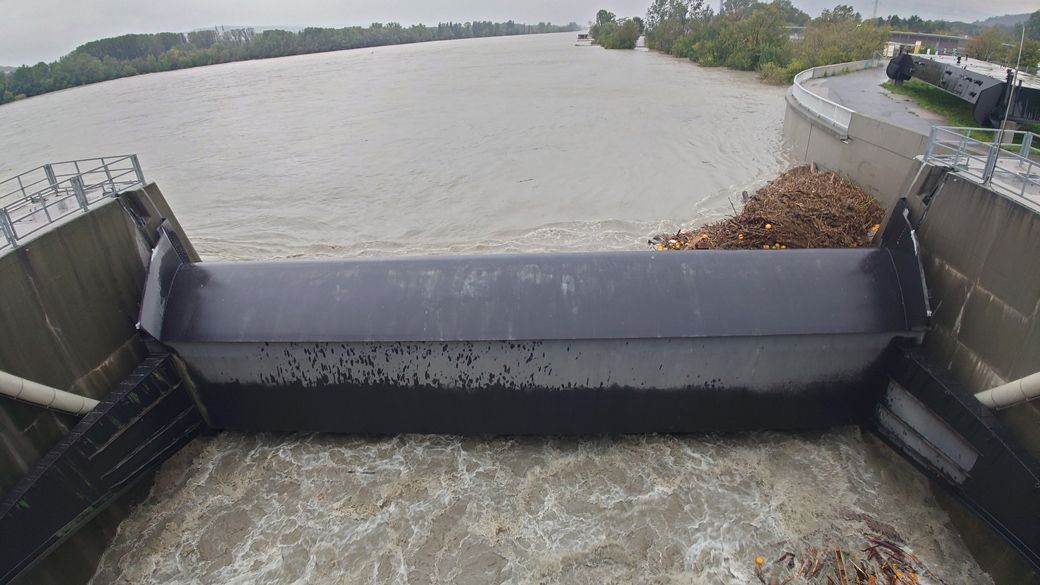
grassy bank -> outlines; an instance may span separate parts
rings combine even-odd
[[[909,97],[921,107],[926,110],[943,116],[950,126],[967,127],[974,127],[978,126],[972,115],[972,105],[966,101],[924,82],[912,78],[901,85],[897,85],[890,81],[884,83],[881,87],[893,93]]]
[[[926,110],[943,116],[950,126],[965,127],[979,127],[972,114],[973,105],[953,95],[927,83],[914,79],[897,86],[890,81],[885,83],[881,86],[891,92],[911,98],[921,107]],[[1021,124],[1020,129],[1040,134],[1040,124]]]

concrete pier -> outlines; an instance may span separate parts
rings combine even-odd
[[[0,309],[0,370],[93,399],[102,399],[146,357],[147,351],[135,326],[151,247],[160,221],[165,218],[179,231],[179,225],[155,184],[107,200],[0,255],[0,279],[5,285]],[[77,424],[77,418],[5,399],[0,402],[0,493],[5,493]],[[23,579],[25,583],[65,585],[86,580],[93,572],[96,562],[125,512],[116,503],[55,551],[47,563]]]
[[[934,313],[931,330],[923,342],[928,358],[952,372],[967,396],[1040,370],[1040,206],[1009,193],[1000,185],[983,184],[953,169],[923,163],[928,136],[855,111],[846,137],[824,124],[790,95],[784,123],[784,140],[798,159],[848,176],[888,205],[904,197],[920,237],[921,253]],[[981,566],[1000,583],[1040,583],[1040,577],[977,515],[937,485],[937,492]],[[1018,444],[1026,460],[1040,458],[1040,405],[1036,401],[980,417],[1008,429],[1009,448],[1004,455],[1016,461]]]

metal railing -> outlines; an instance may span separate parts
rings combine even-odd
[[[796,100],[813,114],[842,132],[847,134],[853,110],[817,95],[803,87],[801,83],[814,77],[814,68],[798,73],[794,78],[792,89],[792,94]]]
[[[842,133],[842,135],[847,135],[852,116],[854,110],[820,96],[805,88],[802,83],[814,78],[833,76],[876,67],[883,63],[884,59],[880,52],[875,51],[874,55],[869,59],[858,61],[810,68],[795,75],[791,91],[794,98],[812,114]]]
[[[0,250],[14,247],[29,237],[57,221],[74,214],[87,211],[92,205],[126,190],[143,186],[145,179],[136,155],[120,155],[45,164],[0,182]]]
[[[1040,136],[1030,132],[980,128],[932,127],[924,157],[925,161],[953,168],[978,182],[1031,201],[1035,204],[1040,204]]]

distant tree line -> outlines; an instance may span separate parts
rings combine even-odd
[[[874,22],[879,26],[888,26],[895,31],[914,32],[936,34],[945,34],[955,36],[968,36],[980,33],[985,28],[979,25],[956,21],[934,20],[926,20],[917,15],[913,15],[909,17],[901,17],[897,15],[891,15],[887,17],[877,17]]]
[[[965,52],[969,57],[998,63],[1011,67],[1017,65],[1019,54],[1019,44],[1022,39],[1023,25],[1025,29],[1025,37],[1022,44],[1021,59],[1021,67],[1036,74],[1040,59],[1040,10],[1032,14],[1030,20],[1025,23],[1010,28],[994,26],[986,29],[968,41]]]
[[[574,23],[562,26],[545,23],[534,25],[506,22],[475,21],[463,23],[448,22],[429,27],[422,25],[404,27],[397,23],[374,23],[368,27],[326,28],[307,28],[299,32],[268,30],[258,33],[251,29],[205,30],[186,33],[131,34],[88,42],[54,62],[19,67],[6,74],[0,73],[0,104],[57,90],[134,75],[238,61],[379,46],[456,39],[576,31],[581,27]]]
[[[994,30],[1005,33],[1017,39],[1020,38],[1022,24],[1010,25],[994,25],[990,26],[980,23],[969,23],[957,21],[933,20],[927,20],[915,15],[906,18],[896,15],[892,15],[887,17],[875,19],[878,26],[887,25],[896,31],[902,31],[974,37],[990,30]],[[1035,40],[1040,40],[1040,9],[1030,15],[1026,23],[1026,37]]]
[[[892,30],[971,37],[965,48],[966,56],[1011,66],[1017,63],[1019,43],[1025,27],[1025,40],[1022,53],[1022,67],[1035,70],[1040,59],[1040,10],[1032,13],[1025,22],[1012,25],[999,25],[985,26],[981,24],[939,20],[925,20],[916,15],[904,18],[895,15],[876,19],[878,26],[889,26]]]

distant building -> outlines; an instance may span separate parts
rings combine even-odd
[[[952,55],[956,49],[962,55],[969,39],[967,36],[958,36],[900,31],[891,31],[890,39],[886,46],[886,54],[892,55],[898,52],[898,48],[903,48],[913,53],[916,46],[919,53],[926,54]]]
[[[962,55],[969,38],[965,36],[958,36],[902,31],[891,31],[890,39],[886,46],[885,53],[890,56],[899,52],[900,47],[912,53],[916,45],[920,54],[940,54],[951,55],[956,48]],[[789,41],[801,41],[804,37],[805,26],[785,26]]]

